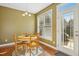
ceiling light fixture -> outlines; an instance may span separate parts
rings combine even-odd
[[[32,15],[28,12],[26,12],[22,14],[22,16],[26,16],[26,15],[30,16]]]

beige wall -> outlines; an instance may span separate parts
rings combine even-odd
[[[36,16],[37,16],[51,9],[53,10],[52,13],[52,35],[53,33],[52,37],[52,41],[51,41],[44,39],[40,39],[43,41],[51,45],[56,46],[56,7],[57,3],[54,3],[52,4],[46,8],[37,13]]]
[[[22,16],[22,13],[24,12],[20,11],[17,10],[4,7],[1,7],[0,5],[0,35],[5,34],[9,36],[10,38],[12,38],[12,34],[15,32],[35,32],[35,16],[33,13],[31,17],[27,16]],[[10,41],[11,40],[13,39],[10,39]],[[1,38],[1,37],[0,36],[0,38]]]

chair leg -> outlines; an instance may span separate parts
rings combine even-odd
[[[38,52],[38,47],[36,47],[36,55]]]
[[[31,51],[31,54],[35,55],[36,54],[38,54],[38,47],[33,47],[35,51],[35,53],[33,53],[32,49]]]
[[[17,52],[17,47],[15,47],[15,54],[17,57],[18,53],[17,55],[18,50]]]
[[[22,48],[23,46],[23,55],[25,55],[26,49],[25,51],[25,46],[23,44]]]
[[[26,51],[28,54],[29,50],[29,47],[27,46]]]
[[[31,48],[29,49],[30,51],[30,57],[31,55]]]

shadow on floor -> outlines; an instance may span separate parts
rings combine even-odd
[[[54,55],[59,56],[70,56],[66,54],[60,51],[59,51]]]

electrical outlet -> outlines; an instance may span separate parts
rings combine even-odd
[[[7,40],[6,38],[5,42],[9,41]]]

